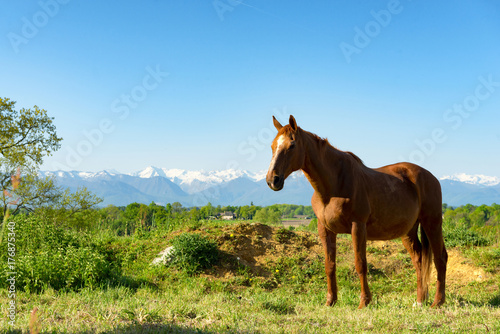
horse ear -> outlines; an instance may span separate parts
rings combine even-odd
[[[273,123],[276,128],[278,131],[283,127],[275,117],[273,115]]]
[[[296,131],[297,129],[297,124],[295,119],[292,114],[291,116],[290,114],[289,123],[290,125],[293,130]]]

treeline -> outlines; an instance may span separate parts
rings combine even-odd
[[[446,204],[443,204],[443,220],[463,224],[470,227],[495,226],[500,224],[500,205],[497,204],[476,206],[469,204],[455,208],[450,207]]]
[[[452,247],[457,246],[481,246],[491,244],[497,244],[500,240],[500,205],[497,204],[476,206],[469,204],[455,208],[443,204],[443,228],[447,245]]]
[[[118,236],[139,234],[157,229],[170,231],[181,225],[199,223],[205,220],[213,220],[222,219],[224,213],[233,215],[234,219],[241,220],[255,220],[266,223],[279,223],[284,218],[291,218],[302,215],[314,218],[314,213],[311,206],[296,205],[288,204],[277,204],[265,207],[252,205],[238,206],[214,206],[210,203],[202,207],[183,207],[180,202],[169,203],[163,206],[153,202],[148,205],[137,203],[132,203],[126,206],[119,207],[112,205],[97,210],[98,214],[98,225],[100,229],[108,229],[114,231]]]

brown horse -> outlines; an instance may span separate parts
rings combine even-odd
[[[315,191],[312,198],[312,207],[318,219],[318,231],[323,244],[325,255],[325,268],[327,279],[327,305],[332,306],[337,300],[336,263],[336,235],[340,233],[351,234],[355,256],[355,267],[361,282],[361,300],[359,308],[367,306],[372,299],[367,280],[366,240],[388,240],[401,237],[404,245],[409,253],[417,272],[417,305],[421,305],[428,295],[428,285],[432,259],[434,253],[434,263],[437,270],[437,289],[432,307],[437,307],[445,302],[445,284],[447,257],[442,231],[442,197],[439,181],[428,171],[414,164],[408,163],[399,163],[375,169],[367,168],[358,157],[352,153],[339,150],[330,145],[328,141],[298,127],[292,115],[287,126],[283,126],[273,117],[274,124],[278,133],[272,144],[273,155],[266,179],[270,188],[276,191],[283,189],[285,179],[293,172],[302,169]],[[421,242],[418,237],[419,224]]]

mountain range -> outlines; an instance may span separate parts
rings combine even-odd
[[[310,205],[313,190],[302,172],[295,172],[287,179],[284,189],[278,192],[272,191],[267,185],[265,179],[266,171],[255,173],[247,171],[233,169],[217,171],[191,171],[187,170],[159,168],[150,166],[138,172],[127,174],[123,174],[113,170],[105,170],[98,172],[64,171],[40,171],[40,176],[54,176],[58,185],[75,190],[81,187],[85,187],[89,190],[103,199],[103,206],[111,204],[121,206],[136,202],[148,204],[152,202],[163,205],[167,203],[179,202],[184,206],[203,206],[209,202],[213,205],[233,205],[238,206],[254,204],[264,206],[280,203]],[[449,176],[445,176],[440,179],[443,193],[443,202],[454,207],[470,203],[475,205],[500,203],[500,178],[481,175],[456,174]]]

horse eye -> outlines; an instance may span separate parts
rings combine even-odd
[[[290,147],[288,148],[293,149],[295,146],[295,142],[293,141],[290,143]]]

